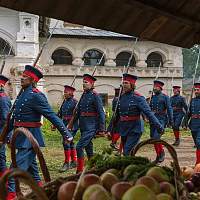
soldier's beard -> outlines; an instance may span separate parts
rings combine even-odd
[[[161,93],[161,90],[155,89],[153,89],[153,92],[157,95]]]
[[[198,98],[200,98],[200,93],[198,92],[199,93],[195,93],[195,96]]]

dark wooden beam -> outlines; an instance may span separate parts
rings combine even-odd
[[[126,2],[128,3],[136,6],[145,8],[145,9],[156,13],[160,15],[163,15],[167,17],[178,21],[183,23],[184,24],[191,26],[194,28],[199,29],[200,27],[200,22],[194,19],[192,19],[186,16],[182,15],[179,13],[174,13],[162,7],[157,7],[159,6],[155,5],[150,1],[149,2],[151,3],[143,2],[145,1],[135,0],[127,0]]]

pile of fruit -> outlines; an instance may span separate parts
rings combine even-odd
[[[109,169],[99,176],[95,174],[86,174],[82,176],[79,182],[73,181],[69,181],[61,185],[58,192],[58,200],[70,200],[74,197],[75,200],[123,200],[172,200],[176,199],[176,191],[173,182],[173,178],[169,175],[173,173],[168,168],[156,166],[149,168],[145,175],[135,180],[135,176],[133,176],[134,170],[136,165],[128,165],[124,170],[122,175],[119,170],[115,169]]]
[[[89,161],[87,166],[90,170],[94,168],[98,170],[102,171],[102,173],[89,173],[85,174],[77,181],[69,181],[61,185],[57,194],[57,200],[69,200],[73,199],[78,200],[143,200],[173,200],[177,199],[176,196],[178,191],[179,199],[184,200],[188,199],[186,191],[184,185],[180,179],[176,180],[177,186],[178,188],[175,187],[174,176],[174,170],[167,167],[156,166],[150,162],[147,158],[141,157],[133,157],[129,156],[123,157],[115,156],[108,151],[97,155]]]
[[[182,176],[185,180],[184,182],[185,186],[187,189],[189,193],[189,199],[195,200],[200,199],[200,164],[197,164],[194,168],[190,167],[183,167],[182,170]]]

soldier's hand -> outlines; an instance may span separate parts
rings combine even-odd
[[[73,127],[71,127],[68,123],[67,128],[69,131],[72,131]]]
[[[112,138],[112,136],[110,132],[107,132],[107,136],[108,140],[111,140]]]
[[[56,129],[56,128],[53,124],[51,127],[51,131],[55,131]]]
[[[6,143],[9,149],[10,147],[11,149],[11,143],[10,138],[6,138]],[[2,144],[4,143],[0,142],[0,146],[4,145]]]
[[[158,131],[160,135],[163,135],[164,133],[164,129],[163,128],[159,128]]]
[[[70,137],[64,137],[64,143],[67,144],[71,143],[73,141],[73,137],[68,138]]]
[[[106,135],[104,131],[100,131],[96,133],[96,137],[105,137]]]

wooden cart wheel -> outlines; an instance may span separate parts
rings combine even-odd
[[[20,134],[24,134],[28,139],[32,145],[33,149],[37,156],[39,161],[41,170],[44,178],[45,182],[50,182],[51,180],[49,172],[43,155],[40,149],[39,145],[37,141],[33,136],[29,130],[25,128],[21,127],[16,129],[15,130],[12,136],[11,141],[11,156],[12,164],[13,168],[17,168],[18,167],[16,161],[16,144],[15,146],[17,136]],[[16,191],[18,195],[21,195],[21,191],[20,189],[18,180],[16,180]]]
[[[39,187],[33,178],[26,172],[19,169],[14,169],[7,171],[0,179],[0,199],[2,200],[6,200],[7,191],[7,187],[5,187],[7,184],[8,179],[12,177],[16,179],[21,181],[27,185],[31,186],[30,187],[34,192],[38,200],[48,200],[48,199],[43,189],[44,188]],[[26,198],[18,198],[22,200],[23,199],[25,200]]]

